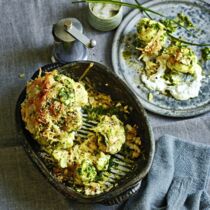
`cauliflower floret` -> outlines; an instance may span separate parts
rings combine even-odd
[[[62,130],[70,132],[73,131],[80,129],[82,125],[82,114],[80,108],[75,108],[71,110],[72,111],[67,112],[65,118],[63,119]]]
[[[48,146],[58,144],[59,142],[63,143],[64,141],[66,142],[64,146],[69,148],[73,143],[73,139],[71,133],[73,131],[80,129],[82,125],[82,115],[81,108],[88,103],[88,94],[83,85],[64,75],[59,73],[55,70],[51,72],[47,72],[44,76],[40,76],[33,80],[28,83],[26,88],[27,96],[25,100],[21,106],[21,111],[22,117],[26,124],[26,128],[32,133],[37,141],[43,146]]]
[[[76,106],[80,106],[82,107],[88,104],[88,94],[85,88],[81,83],[77,82],[76,81],[74,85],[75,93],[75,104]]]
[[[52,154],[53,158],[57,161],[59,166],[62,168],[66,168],[68,165],[69,159],[69,155],[68,151],[60,149],[57,149],[53,151]]]
[[[178,72],[185,73],[194,74],[194,65],[197,64],[197,58],[194,52],[189,48],[185,46],[180,46],[172,45],[174,46],[170,46],[166,51],[166,54],[168,54],[168,58],[166,64],[169,69],[173,71]]]
[[[95,131],[98,138],[98,141],[99,149],[106,153],[114,154],[120,151],[121,148],[123,143],[125,142],[125,131],[123,125],[123,124],[115,115],[109,116],[104,115],[104,116],[101,117],[100,121],[96,127],[92,129]]]
[[[143,56],[145,54],[147,55],[158,54],[158,53],[162,48],[166,41],[167,35],[166,37],[166,33],[165,26],[164,25],[156,21],[148,19],[149,18],[145,18],[141,19],[137,26],[137,32],[139,41],[145,46],[142,48],[136,48],[142,51]]]
[[[87,182],[91,182],[95,180],[97,173],[96,169],[90,160],[83,160],[81,164],[78,165],[75,171],[75,181],[78,183],[85,182],[83,183]]]
[[[99,171],[106,170],[108,169],[109,161],[111,156],[109,155],[107,155],[102,152],[101,151],[97,157],[97,159],[96,166]]]

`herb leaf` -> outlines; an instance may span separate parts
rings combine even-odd
[[[202,57],[205,61],[210,60],[210,48],[206,47],[207,48],[203,48],[201,51]]]

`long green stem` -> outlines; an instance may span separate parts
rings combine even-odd
[[[189,29],[184,26],[180,24],[176,21],[174,20],[170,20],[172,21],[178,26],[184,28],[190,35],[195,36],[193,33],[192,35],[192,33]],[[148,13],[147,11],[142,11],[140,8],[140,11],[145,13],[147,17],[151,19],[152,21],[152,18]],[[137,1],[139,0],[135,0],[135,2],[139,5],[141,4]],[[164,17],[166,18],[165,15]]]
[[[148,13],[147,11],[142,11],[142,9],[138,9],[141,11],[139,12],[144,12],[147,17],[152,20],[152,18]],[[135,1],[140,7],[140,2],[139,4],[138,0],[135,0]]]
[[[205,46],[210,46],[210,44],[203,43],[199,44],[200,43],[194,43],[183,40],[174,36],[169,33],[167,33],[168,35],[169,36],[173,39],[177,41],[182,42],[182,43],[191,45],[204,47]]]
[[[80,75],[79,81],[80,81],[86,76],[89,71],[94,65],[95,64],[91,62],[81,76]]]
[[[193,35],[195,34],[191,34],[193,33],[187,28],[176,21],[174,20],[170,20],[172,21],[178,26],[184,28],[189,34]],[[152,19],[152,17],[147,13],[149,12],[143,11],[140,9],[140,11],[145,13],[146,14],[148,18]],[[135,1],[140,7],[140,2],[139,4],[138,0],[135,0]],[[166,18],[165,15],[164,17]]]
[[[126,6],[132,8],[141,9],[143,11],[147,11],[162,17],[163,17],[165,16],[161,14],[148,8],[144,7],[143,6],[129,3],[117,1],[111,0],[83,0],[85,1],[81,0],[83,1],[75,1],[71,3],[83,3],[81,2],[85,3],[83,2],[92,3],[105,3],[118,5],[122,6]]]
[[[75,1],[71,3],[98,3],[113,4],[117,5],[124,6],[140,10],[140,12],[144,12],[150,19],[152,19],[150,15],[147,13],[149,12],[165,18],[167,18],[167,17],[157,12],[146,7],[144,7],[137,1],[139,0],[135,0],[136,4],[134,4],[123,2],[118,1],[114,0],[83,0],[79,1]],[[171,33],[167,33],[170,37],[180,42],[191,45],[198,46],[210,46],[210,44],[202,43],[203,44],[189,42],[173,36]],[[184,28],[188,33],[192,34],[190,30],[189,30],[184,26],[183,26],[176,21],[174,20],[172,20],[174,23],[180,27]]]

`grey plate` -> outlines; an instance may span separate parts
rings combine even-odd
[[[123,79],[124,79],[129,86],[135,93],[145,108],[150,111],[162,115],[174,117],[189,117],[198,115],[210,111],[210,61],[203,63],[202,66],[205,77],[202,81],[202,86],[198,97],[184,101],[179,101],[169,96],[162,95],[158,92],[148,90],[141,81],[139,74],[135,71],[141,64],[138,59],[138,53],[133,43],[133,38],[135,35],[137,22],[143,17],[146,17],[137,10],[132,10],[122,22],[115,35],[112,48],[112,61],[115,73],[116,73]],[[183,12],[188,15],[196,27],[192,32],[196,37],[192,36],[182,29],[179,29],[174,35],[178,37],[179,36],[185,37],[188,41],[199,43],[205,42],[206,43],[210,43],[210,4],[196,0],[178,1],[180,0],[156,0],[144,4],[145,7],[148,7],[168,17],[175,17],[179,12]],[[132,55],[130,61],[132,60],[132,64],[127,62],[122,54],[126,50],[132,51]],[[199,58],[200,56],[200,47],[194,47],[190,46],[196,53]],[[154,98],[152,102],[148,100],[148,95],[151,92]],[[153,18],[158,20],[161,17],[149,13]]]

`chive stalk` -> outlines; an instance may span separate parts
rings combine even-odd
[[[138,1],[139,0],[135,0],[136,4],[128,3],[126,2],[122,2],[114,0],[83,0],[79,1],[75,1],[71,3],[97,3],[112,4],[129,7],[129,8],[138,9],[140,10],[140,12],[144,13],[151,19],[152,19],[149,13],[152,13],[161,17],[163,17],[167,19],[167,17],[162,14],[155,11],[146,7],[142,6]],[[190,45],[199,46],[201,47],[206,46],[210,46],[210,43],[195,43],[183,40],[179,38],[174,36],[169,32],[166,33],[173,39],[182,43]],[[182,25],[176,21],[174,20],[170,20],[172,21],[178,26],[184,28],[187,32],[191,34],[190,30],[188,30],[188,28]]]

